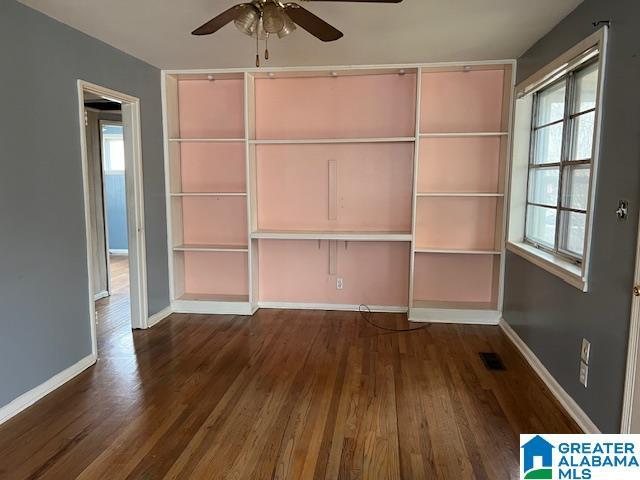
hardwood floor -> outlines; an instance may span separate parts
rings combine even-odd
[[[355,313],[333,312],[260,310],[253,317],[188,315],[175,314],[151,330],[132,332],[124,327],[102,332],[99,363],[0,428],[0,479],[286,479],[503,479],[518,478],[519,432],[574,433],[578,430],[497,327],[437,325],[412,333],[387,333],[369,326]],[[498,351],[507,367],[507,371],[487,371],[477,354],[481,351]],[[402,314],[376,314],[373,319],[386,325],[407,325]]]

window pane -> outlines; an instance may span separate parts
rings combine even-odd
[[[570,208],[582,210],[587,210],[588,202],[589,189],[590,169],[590,165],[575,166],[565,167],[563,175],[563,206]]]
[[[103,124],[102,129],[103,157],[104,169],[106,173],[123,172],[125,168],[125,156],[123,132],[123,126],[119,125],[111,125]]]
[[[553,247],[555,240],[556,216],[556,209],[528,205],[527,210],[526,236],[529,240]]]
[[[536,126],[544,125],[556,121],[560,120],[564,117],[565,97],[566,86],[564,80],[539,92],[537,100],[537,111]]]
[[[559,163],[561,158],[562,140],[563,127],[562,123],[551,125],[535,131],[534,159],[534,164]]]
[[[592,64],[592,65],[576,73],[576,96],[575,113],[576,113],[595,108],[598,78],[598,64]]]
[[[531,168],[529,174],[529,186],[528,193],[529,202],[543,204],[553,206],[557,206],[558,196],[559,172],[559,167],[553,167],[549,168]]]
[[[590,159],[592,156],[592,148],[594,129],[595,112],[591,112],[574,118],[572,132],[572,138],[571,159],[578,160]]]
[[[562,214],[562,226],[563,238],[561,239],[562,249],[571,253],[581,256],[583,255],[586,219],[586,214],[573,212],[568,212],[564,211]]]

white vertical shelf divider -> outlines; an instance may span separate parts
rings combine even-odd
[[[254,219],[256,212],[256,193],[254,171],[255,147],[251,142],[255,137],[255,124],[256,120],[255,97],[255,77],[246,71],[244,77],[244,114],[245,136],[245,157],[246,181],[247,203],[247,233],[248,259],[247,263],[248,273],[249,303],[252,315],[258,308],[259,292],[258,288],[259,284],[258,268],[259,242],[253,239],[251,234],[254,228]]]
[[[416,74],[416,97],[415,120],[415,137],[413,175],[412,202],[412,223],[411,232],[412,238],[410,252],[409,285],[409,294],[408,303],[409,319],[414,300],[414,284],[415,262],[415,256],[417,247],[416,240],[416,232],[417,210],[419,165],[420,155],[420,140],[421,106],[422,78],[422,68],[418,67]]]

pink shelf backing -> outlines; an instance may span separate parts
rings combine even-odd
[[[246,253],[228,252],[184,252],[185,292],[192,294],[228,295],[248,295],[248,258]]]
[[[421,99],[421,133],[497,132],[501,131],[504,70],[482,70],[468,72],[431,72],[422,74]]]
[[[415,100],[416,76],[411,74],[401,75],[387,75],[353,76],[310,78],[256,79],[256,135],[258,139],[350,138],[371,137],[406,137],[415,135]]]
[[[499,200],[493,197],[424,197],[418,199],[416,219],[416,239],[418,247],[425,248],[457,249],[464,250],[491,250],[495,248],[496,213]]]
[[[244,81],[239,79],[213,81],[203,80],[180,80],[178,86],[180,134],[181,138],[244,138]]]
[[[205,245],[209,244],[220,245],[246,245],[248,237],[246,197],[182,197],[182,207],[184,244],[195,245]]]
[[[393,144],[287,145],[262,145],[257,148],[257,179],[258,227],[262,230],[355,231],[407,232],[411,230],[412,164],[413,144]],[[331,161],[336,162],[332,172]]]
[[[418,192],[423,193],[448,192],[476,192],[497,193],[499,186],[500,148],[501,139],[494,137],[449,137],[445,138],[425,138],[420,141]]]
[[[246,192],[246,174],[245,147],[244,143],[196,143],[188,142],[180,144],[181,154],[180,160],[181,166],[182,192]]]
[[[410,249],[408,244],[377,242],[347,242],[337,242],[336,275],[329,275],[329,241],[259,240],[259,292],[261,301],[276,302],[324,303],[343,304],[361,304],[395,306],[406,306],[408,301],[408,285]],[[336,277],[344,278],[344,290],[336,290]]]
[[[426,253],[416,254],[414,269],[414,301],[453,302],[493,302],[493,295],[494,275],[497,275],[497,259],[491,255],[430,254]]]

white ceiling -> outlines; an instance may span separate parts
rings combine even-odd
[[[399,4],[304,2],[305,7],[345,33],[344,38],[332,43],[323,43],[301,29],[282,40],[275,39],[270,43],[271,59],[267,64],[273,66],[414,63],[442,61],[489,60],[516,58],[576,7],[583,0],[405,0]],[[189,34],[192,30],[241,0],[21,0],[22,3],[160,68],[201,68],[253,66],[255,55],[255,41],[240,33],[231,23],[212,36],[194,37]]]

